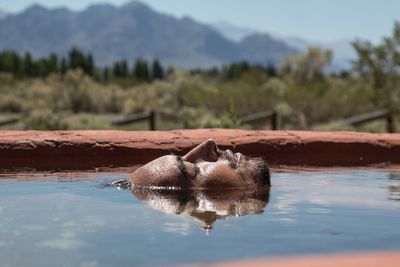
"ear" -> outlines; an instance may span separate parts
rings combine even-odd
[[[198,160],[201,159],[205,161],[213,161],[211,162],[217,161],[218,157],[218,148],[216,142],[212,139],[208,139],[197,146],[191,150],[185,155],[183,157],[184,160],[188,161],[193,163]]]

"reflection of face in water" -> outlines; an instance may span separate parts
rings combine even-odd
[[[217,189],[236,188],[249,188],[270,187],[270,175],[268,166],[261,158],[252,158],[245,156],[240,153],[234,153],[229,150],[219,150],[214,140],[209,139],[194,148],[182,157],[173,155],[169,155],[158,158],[141,167],[129,176],[128,181],[135,187],[162,187],[197,188]]]
[[[400,172],[394,172],[394,171],[389,173],[389,188],[388,186],[389,194],[389,199],[392,200],[400,201]]]
[[[262,213],[268,203],[269,197],[269,188],[254,190],[248,190],[242,189],[218,191],[190,190],[161,190],[139,189],[132,189],[132,192],[135,197],[143,201],[152,208],[168,214],[187,214],[200,223],[202,228],[208,231],[213,228],[214,222],[219,219],[226,219],[233,217]]]

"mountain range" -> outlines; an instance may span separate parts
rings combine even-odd
[[[179,18],[156,12],[146,5],[138,1],[131,1],[119,7],[108,4],[93,5],[82,11],[75,12],[65,8],[49,9],[39,5],[34,5],[17,14],[12,14],[0,9],[0,50],[15,50],[22,53],[29,51],[36,57],[47,56],[51,53],[66,55],[73,46],[93,54],[97,64],[102,65],[109,64],[116,60],[125,59],[131,62],[139,57],[149,59],[159,58],[165,65],[171,65],[183,68],[207,67],[218,66],[240,60],[246,60],[253,63],[268,64],[279,64],[285,56],[307,51],[308,46],[317,46],[332,50],[334,54],[333,63],[330,69],[335,71],[350,68],[350,60],[355,58],[355,53],[350,41],[323,42],[307,40],[302,38],[263,33],[250,28],[241,27],[224,22],[218,22],[210,24],[200,23],[188,17]]]
[[[76,47],[86,52],[91,52],[99,65],[105,65],[119,59],[126,59],[131,62],[139,57],[147,59],[157,58],[166,65],[171,65],[183,68],[207,67],[218,66],[240,60],[246,60],[253,63],[268,64],[278,64],[285,56],[299,53],[298,49],[291,47],[283,41],[266,34],[254,33],[236,41],[228,39],[212,26],[198,22],[188,17],[179,18],[156,12],[148,6],[138,1],[132,1],[118,7],[108,4],[99,4],[90,6],[85,10],[76,12],[65,8],[48,9],[39,5],[34,5],[17,14],[8,14],[0,20],[0,50],[11,49],[22,53],[29,51],[34,57],[46,56],[50,53],[65,55],[72,47]]]
[[[257,31],[253,29],[239,26],[233,25],[224,21],[216,21],[218,22],[211,23],[210,26],[212,27],[223,35],[224,37],[233,41],[239,42],[244,39],[244,38],[253,34],[257,33]]]
[[[333,56],[332,63],[328,71],[335,71],[333,72],[349,69],[351,66],[351,60],[356,59],[356,53],[352,46],[351,41],[347,40],[341,40],[329,42],[325,42],[313,40],[309,40],[302,38],[296,37],[286,36],[279,34],[274,33],[269,35],[276,39],[284,42],[291,47],[303,53],[307,51],[308,47],[315,46],[320,47],[324,49],[329,49],[333,51]],[[229,23],[219,21],[214,23],[210,24],[213,28],[220,32],[224,37],[233,41],[240,41],[248,36],[253,35],[258,33],[259,31],[249,28],[233,25]]]
[[[7,12],[3,11],[5,10],[0,9],[0,20],[6,17],[7,16]]]

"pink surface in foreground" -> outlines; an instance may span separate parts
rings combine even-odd
[[[203,264],[187,265],[194,267],[206,266],[213,267],[237,267],[241,266],[252,267],[398,267],[400,262],[400,251],[394,251],[392,252],[357,253],[351,254],[323,255],[319,256],[307,256],[293,257],[274,259],[263,259],[243,261]]]

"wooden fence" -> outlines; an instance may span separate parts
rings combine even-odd
[[[17,123],[19,120],[19,118],[6,118],[8,119],[4,119],[0,120],[0,126],[3,126]]]
[[[376,111],[359,115],[348,118],[343,121],[347,124],[353,126],[357,126],[373,121],[378,120],[382,120],[382,119],[386,121],[386,129],[388,133],[394,133],[395,131],[395,125],[393,115],[389,111],[385,110],[378,110]]]
[[[147,120],[149,124],[149,129],[153,131],[156,130],[155,120],[156,118],[156,112],[154,111],[145,111],[147,112],[138,113],[119,120],[112,121],[111,124],[115,126],[120,126]]]
[[[240,121],[243,123],[253,123],[268,120],[270,121],[270,128],[273,130],[277,130],[278,128],[278,115],[276,111],[274,110],[267,110],[269,111],[265,111],[247,115],[241,118]]]
[[[156,116],[160,115],[165,118],[172,119],[177,119],[177,116],[168,113],[162,112],[158,112],[154,111],[148,111],[131,115],[122,119],[116,120],[111,122],[112,125],[117,126],[121,126],[143,121],[149,121],[149,130],[156,130]],[[278,130],[278,117],[276,111],[264,111],[262,112],[256,113],[245,116],[239,120],[243,123],[253,123],[268,120],[270,121],[270,126],[272,130]]]
[[[378,120],[386,120],[386,129],[388,133],[394,133],[396,128],[393,116],[389,111],[385,110],[379,110],[371,112],[351,117],[343,120],[345,124],[353,126],[358,126],[370,122]],[[156,130],[156,114],[157,114],[169,119],[177,119],[176,115],[171,114],[163,112],[157,112],[152,110],[131,115],[122,119],[111,121],[111,124],[115,126],[121,126],[143,121],[148,121],[149,129],[152,130]],[[249,123],[249,124],[266,121],[270,121],[270,129],[274,130],[278,130],[278,113],[274,110],[265,111],[251,114],[241,117],[240,120],[243,123]],[[3,126],[13,124],[19,122],[20,118],[9,118],[0,120],[0,126]]]

